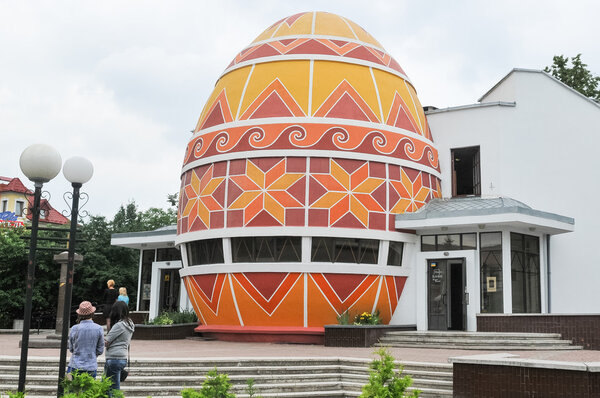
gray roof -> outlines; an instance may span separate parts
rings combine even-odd
[[[514,68],[498,82],[481,97],[478,99],[478,103],[482,101],[492,92],[499,86],[512,74],[516,72],[534,73],[541,74],[549,78],[555,82],[561,85],[568,90],[585,100],[598,107],[600,107],[600,103],[595,102],[594,100],[582,94],[576,90],[569,86],[564,83],[550,74],[542,70],[522,68]]]
[[[112,238],[122,238],[141,237],[145,237],[165,235],[171,235],[175,236],[177,231],[177,226],[175,223],[174,225],[164,226],[152,231],[129,232],[125,233],[116,233],[111,235]]]
[[[497,101],[495,102],[489,102],[479,103],[450,107],[431,110],[426,111],[425,114],[429,115],[448,112],[460,110],[479,108],[492,107],[516,107],[516,102]]]
[[[400,214],[396,215],[396,221],[411,220],[427,220],[440,218],[455,217],[484,216],[502,214],[522,214],[573,225],[575,220],[569,217],[547,212],[536,210],[525,204],[512,198],[502,197],[489,198],[473,197],[463,197],[465,198],[434,199],[420,209],[416,212]]]

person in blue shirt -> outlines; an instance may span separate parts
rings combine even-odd
[[[120,287],[119,290],[119,295],[117,299],[117,301],[122,301],[126,303],[128,306],[129,302],[129,299],[127,293],[127,289],[124,287]]]
[[[79,323],[72,327],[68,339],[68,350],[72,353],[67,370],[67,374],[74,372],[86,372],[95,378],[97,374],[97,356],[104,352],[104,335],[102,326],[93,322],[92,318],[96,309],[89,301],[84,301],[80,303],[79,307],[76,311]]]

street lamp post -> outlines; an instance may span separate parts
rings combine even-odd
[[[49,181],[55,177],[60,171],[62,160],[59,153],[53,148],[44,144],[35,144],[26,148],[22,153],[20,157],[20,166],[22,171],[28,179],[34,182],[35,187],[34,196],[34,202],[32,210],[32,221],[27,275],[26,296],[21,344],[21,352],[18,387],[18,392],[24,392],[26,375],[32,307],[32,300],[35,275],[35,266],[38,228],[40,211],[41,189],[44,183]]]
[[[67,271],[64,295],[63,320],[62,329],[59,369],[57,397],[63,396],[63,388],[62,381],[65,375],[66,361],[67,342],[69,330],[70,312],[72,295],[73,275],[76,237],[79,209],[80,189],[82,185],[90,180],[93,174],[93,166],[90,161],[82,157],[73,157],[64,162],[63,173],[66,179],[71,183],[73,188],[71,214],[71,219],[67,263]]]

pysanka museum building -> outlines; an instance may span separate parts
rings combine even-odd
[[[398,62],[367,32],[345,17],[323,12],[297,13],[272,25],[235,56],[217,81],[185,149],[177,225],[148,232],[113,234],[112,245],[141,249],[137,309],[154,317],[165,308],[193,308],[205,330],[282,332],[322,330],[326,324],[336,324],[338,315],[378,311],[386,324],[415,325],[418,330],[476,330],[480,314],[519,314],[568,312],[580,301],[576,287],[585,266],[599,266],[595,252],[600,214],[590,200],[598,197],[600,106],[542,71],[513,69],[474,104],[442,109],[421,106],[414,86]],[[562,286],[575,286],[567,293]]]

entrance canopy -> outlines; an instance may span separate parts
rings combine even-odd
[[[443,228],[470,227],[477,226],[478,229],[488,229],[488,227],[517,226],[547,234],[552,235],[574,231],[574,219],[569,217],[533,209],[525,204],[511,198],[503,197],[489,198],[471,197],[463,198],[439,199],[432,200],[417,212],[400,214],[396,215],[395,228],[400,229],[409,229],[421,232],[423,231]]]
[[[132,232],[126,233],[116,233],[111,235],[111,245],[144,250],[165,247],[174,247],[177,229],[177,225],[172,225],[159,228],[153,231]]]

